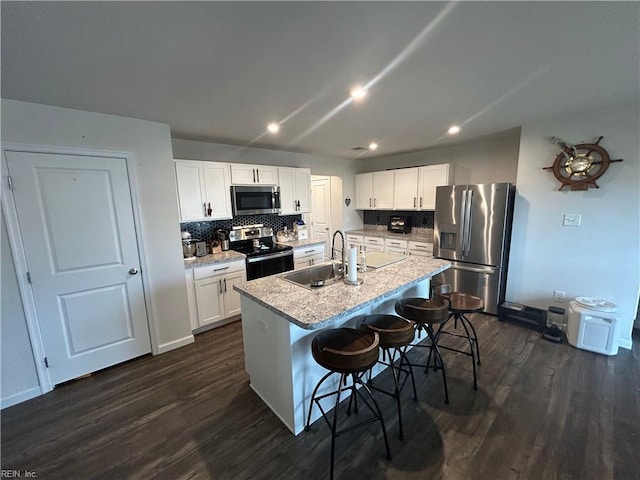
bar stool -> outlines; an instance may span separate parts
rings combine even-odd
[[[434,371],[441,370],[445,395],[445,403],[449,404],[448,388],[445,368],[437,341],[433,326],[437,324],[442,324],[448,320],[449,316],[449,302],[445,299],[441,298],[429,299],[414,297],[398,300],[395,305],[396,312],[401,316],[414,322],[415,326],[415,331],[419,339],[424,331],[430,339],[430,344],[416,343],[411,346],[429,348],[429,353],[426,365],[420,364],[410,364],[414,366],[424,366],[426,374],[431,367]],[[432,353],[434,360],[433,366],[431,366],[431,361]]]
[[[403,432],[400,393],[406,382],[410,377],[413,389],[413,399],[417,402],[417,394],[412,367],[406,355],[406,349],[414,339],[414,322],[394,315],[377,314],[366,316],[360,325],[360,329],[371,334],[377,333],[379,337],[379,346],[382,351],[382,359],[378,358],[378,363],[390,367],[394,383],[393,391],[386,390],[374,384],[371,377],[367,383],[369,387],[376,391],[390,396],[396,400],[397,405],[399,428],[399,438],[403,441]],[[399,359],[399,363],[396,367],[395,362]],[[399,378],[404,373],[404,379]]]
[[[335,448],[335,439],[343,433],[348,432],[377,420],[380,421],[387,454],[387,459],[391,461],[391,456],[384,422],[380,408],[371,391],[361,377],[377,362],[379,354],[379,337],[377,333],[369,333],[351,328],[339,328],[323,331],[313,338],[311,347],[314,360],[329,371],[318,383],[314,389],[310,403],[305,430],[309,432],[312,410],[315,402],[331,431],[331,453],[330,478],[333,479]],[[350,390],[350,397],[346,415],[351,415],[351,406],[354,405],[354,412],[358,412],[358,395],[374,416],[339,430],[337,428],[338,409],[342,390]],[[321,395],[317,395],[319,389],[324,382],[334,374],[341,374],[337,390]],[[332,395],[336,397],[331,421],[320,403],[321,400]],[[367,394],[372,403],[370,404],[362,391]],[[347,381],[350,377],[352,384],[347,386]]]
[[[441,348],[467,355],[472,357],[473,375],[474,381],[473,388],[477,391],[477,379],[476,364],[481,366],[479,344],[476,331],[472,323],[466,315],[470,313],[478,313],[484,311],[484,303],[481,298],[470,294],[459,292],[452,292],[450,284],[445,284],[434,287],[433,291],[435,298],[442,298],[449,301],[449,318],[454,318],[454,329],[456,329],[459,320],[465,331],[465,336],[442,330],[444,326],[447,322],[442,323],[435,335],[437,340],[441,334],[445,334],[465,338],[469,341],[469,352],[446,346],[440,345]]]

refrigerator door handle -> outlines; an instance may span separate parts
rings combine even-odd
[[[470,254],[471,238],[471,224],[472,220],[471,215],[471,210],[473,198],[472,199],[473,191],[468,189],[466,192],[467,198],[465,206],[466,207],[465,218],[465,236],[466,236],[463,253],[466,256]]]
[[[461,198],[461,209],[460,218],[461,218],[458,236],[459,237],[458,242],[459,248],[458,248],[460,255],[464,256],[465,252],[466,242],[466,234],[467,212],[467,191],[463,190]]]
[[[453,264],[451,268],[455,270],[460,270],[472,272],[477,273],[489,274],[491,275],[496,274],[496,268],[490,267],[474,267],[466,265]]]

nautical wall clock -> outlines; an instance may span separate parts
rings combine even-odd
[[[556,158],[552,166],[543,168],[546,170],[552,170],[555,176],[562,183],[560,190],[569,185],[571,191],[584,191],[591,187],[599,188],[596,182],[606,171],[610,163],[619,162],[624,161],[620,159],[611,160],[607,151],[598,144],[604,136],[600,136],[596,142],[592,144],[582,144],[572,145],[567,143],[556,137],[547,137],[550,142],[560,145],[561,151]]]

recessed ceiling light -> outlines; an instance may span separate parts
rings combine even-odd
[[[459,133],[461,127],[454,125],[449,128],[448,133],[453,135]]]
[[[268,124],[267,128],[269,132],[274,133],[274,134],[278,132],[280,128],[279,124],[275,122],[271,122],[273,123]]]
[[[353,88],[352,88],[350,92],[350,96],[355,100],[358,100],[366,96],[368,91],[366,87],[362,86],[357,86]]]
[[[378,144],[374,142],[372,142],[373,143],[370,143],[368,148],[370,149],[368,150],[376,150],[378,148]]]

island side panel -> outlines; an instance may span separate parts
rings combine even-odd
[[[241,296],[242,322],[245,360],[245,368],[250,378],[250,386],[290,430],[294,431],[292,385],[292,366],[291,343],[289,336],[290,322],[268,310],[245,296]]]

